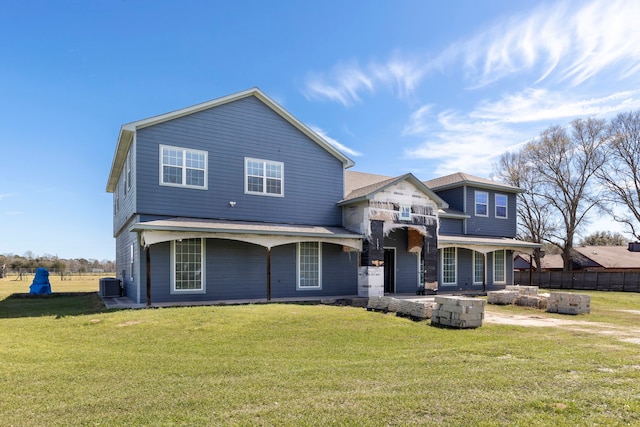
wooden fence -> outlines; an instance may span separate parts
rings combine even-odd
[[[618,272],[604,271],[575,271],[571,272],[555,271],[533,272],[530,276],[529,271],[514,271],[514,284],[539,286],[543,288],[562,289],[589,290],[616,291],[640,292],[640,271],[622,271]]]

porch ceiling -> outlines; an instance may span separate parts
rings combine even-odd
[[[438,238],[438,248],[457,247],[468,249],[483,253],[487,253],[499,250],[514,250],[525,253],[530,253],[536,248],[542,247],[540,244],[514,239],[501,237],[482,237],[460,236],[454,236],[440,235]]]
[[[242,241],[255,244],[269,248],[292,243],[314,241],[343,245],[358,251],[362,251],[362,240],[364,236],[340,227],[332,227],[312,225],[299,225],[237,221],[183,218],[172,218],[168,219],[136,223],[131,227],[131,231],[140,233],[142,245],[147,247],[156,243],[189,238],[216,238]]]

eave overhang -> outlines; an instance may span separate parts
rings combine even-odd
[[[484,237],[438,235],[438,249],[450,247],[455,247],[468,249],[483,253],[487,253],[499,250],[513,250],[525,253],[532,253],[533,250],[542,246],[541,244],[524,241],[510,238],[500,237]]]
[[[342,245],[358,251],[362,251],[362,242],[364,236],[340,227],[333,227],[313,225],[299,225],[237,221],[179,218],[169,218],[171,219],[134,223],[129,231],[141,233],[141,244],[146,247],[157,243],[190,238],[211,238],[236,240],[255,244],[269,248],[286,244],[302,242],[322,242]]]

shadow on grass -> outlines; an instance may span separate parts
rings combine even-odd
[[[67,293],[54,293],[50,295],[13,294],[3,300],[0,300],[0,318],[18,318],[31,317],[54,316],[58,318],[69,316],[91,314],[107,311],[106,307],[96,292],[71,292]]]

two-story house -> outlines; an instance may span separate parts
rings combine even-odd
[[[472,289],[479,284],[499,286],[510,282],[510,250],[527,246],[515,240],[515,188],[488,182],[422,182],[410,173],[396,178],[348,171],[353,162],[258,89],[254,88],[176,111],[126,124],[121,127],[106,189],[113,194],[117,270],[128,298],[137,303],[344,296],[414,292],[421,284],[453,291]]]
[[[516,239],[517,225],[516,198],[521,189],[463,173],[456,173],[424,182],[426,186],[448,202],[449,207],[439,213],[440,225],[438,237],[438,246],[440,253],[439,292],[474,292],[501,289],[508,284],[513,284],[513,261],[514,251],[527,252],[541,245]]]

